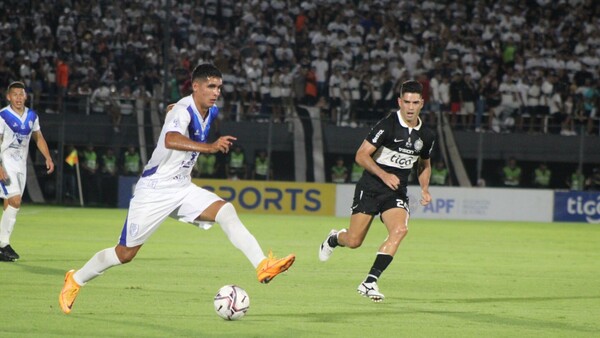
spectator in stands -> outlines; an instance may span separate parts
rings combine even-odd
[[[235,144],[232,151],[229,153],[227,161],[226,168],[227,178],[231,180],[241,180],[246,179],[246,174],[247,168],[245,156],[244,152],[239,144]]]
[[[546,189],[550,188],[551,178],[552,174],[551,170],[549,170],[546,164],[547,163],[542,162],[538,166],[534,171],[533,178],[533,186],[537,188],[542,188]]]
[[[474,124],[475,103],[477,99],[478,94],[478,90],[476,85],[472,78],[471,73],[465,73],[463,76],[463,80],[461,88],[461,104],[460,106],[462,118],[462,127],[466,130],[473,130]]]
[[[586,128],[586,132],[589,136],[593,133],[594,125],[594,119],[597,114],[600,97],[600,93],[596,87],[592,85],[590,78],[586,78],[583,87],[578,88],[577,92],[583,97],[583,115],[585,118]]]
[[[329,64],[326,59],[327,57],[326,52],[324,48],[320,48],[320,49],[316,51],[315,59],[311,63],[311,65],[314,69],[317,88],[317,97],[327,97],[327,89],[328,87],[327,82],[329,78],[329,74],[330,70],[329,68]]]
[[[141,160],[140,155],[133,145],[129,145],[123,156],[123,174],[126,176],[138,176],[141,171]]]
[[[586,179],[582,172],[580,168],[579,168],[574,172],[573,172],[566,182],[570,190],[576,191],[580,191],[584,190],[586,181]]]
[[[595,167],[592,172],[592,175],[586,179],[586,183],[585,184],[586,190],[599,191],[600,191],[600,167]]]
[[[332,166],[330,171],[331,175],[331,181],[334,183],[346,183],[346,182],[348,178],[348,169],[345,164],[344,161],[343,157],[339,156],[341,157],[337,157],[335,164]]]
[[[353,183],[357,183],[361,177],[364,171],[364,168],[359,165],[356,161],[354,161],[351,169],[350,178],[350,182]]]
[[[206,178],[217,178],[219,167],[219,163],[215,154],[205,153],[201,153],[198,157],[198,159],[194,167],[194,171],[195,177]]]
[[[67,90],[69,86],[69,75],[70,71],[69,64],[66,58],[62,57],[57,60],[56,71],[57,100],[57,113],[63,113],[63,103],[67,94]]]
[[[99,202],[102,195],[101,182],[99,158],[98,157],[93,144],[88,144],[81,154],[80,164],[82,169],[81,173],[82,177],[83,194],[85,199],[85,204],[96,204]]]
[[[329,103],[331,106],[330,112],[331,114],[330,118],[330,122],[334,124],[340,125],[342,120],[341,112],[342,104],[342,85],[343,79],[340,68],[334,68],[329,78],[328,89],[329,87]]]
[[[452,76],[449,88],[450,98],[450,123],[451,127],[455,128],[457,123],[458,115],[461,111],[462,91],[462,75],[460,71],[455,71]]]
[[[501,131],[500,123],[495,117],[495,113],[497,109],[501,102],[501,94],[499,90],[498,80],[493,76],[487,76],[482,79],[482,94],[484,98],[487,112],[488,122],[488,127],[490,131],[499,132]]]
[[[116,203],[118,200],[117,196],[118,180],[118,168],[117,159],[113,147],[106,148],[106,153],[102,155],[101,177],[102,195],[102,203],[110,207],[116,207]]]
[[[430,180],[430,184],[433,185],[443,186],[448,185],[449,178],[449,174],[448,169],[447,169],[443,160],[438,160],[432,168],[431,176]]]
[[[255,158],[254,163],[254,168],[252,174],[252,180],[259,180],[264,181],[273,179],[273,173],[268,156],[267,151],[261,148]]]
[[[563,100],[562,110],[560,111],[561,121],[562,121],[560,134],[564,136],[574,136],[578,134],[575,131],[575,115],[574,113],[576,109],[575,104],[574,94],[571,93],[571,88],[567,88],[565,93],[562,93],[562,102]]]
[[[505,187],[519,187],[521,184],[521,174],[522,172],[520,166],[517,165],[517,161],[514,157],[510,157],[507,162],[507,164],[503,167],[501,172],[502,182]]]
[[[318,90],[316,78],[316,73],[315,68],[311,66],[310,68],[306,70],[305,77],[305,83],[304,102],[305,104],[313,106],[317,103],[318,97]]]
[[[501,97],[500,105],[494,109],[494,116],[489,116],[495,120],[492,127],[494,132],[507,131],[514,122],[514,116],[516,115],[518,107],[517,92],[517,88],[511,75],[505,75],[505,76],[498,89],[500,91]],[[523,126],[521,124],[517,123],[517,129]]]
[[[529,133],[537,133],[541,131],[541,122],[543,118],[543,114],[544,102],[542,96],[542,88],[543,79],[538,76],[529,87],[528,94],[528,107],[527,107],[530,117],[529,129]]]
[[[272,116],[273,122],[278,123],[283,121],[282,116],[283,116],[282,111],[282,91],[283,87],[282,83],[281,74],[279,70],[275,69],[271,77],[269,90],[271,107]]]

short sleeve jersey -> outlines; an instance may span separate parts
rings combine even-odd
[[[0,135],[1,139],[0,150],[3,164],[5,168],[23,172],[25,170],[30,140],[32,133],[40,130],[39,120],[37,114],[32,110],[26,107],[23,115],[18,115],[9,105],[0,111]]]
[[[425,159],[429,159],[435,142],[435,135],[432,130],[424,126],[420,118],[417,126],[413,128],[408,126],[402,119],[399,110],[395,113],[391,113],[386,117],[379,121],[370,131],[365,140],[377,148],[372,157],[376,164],[385,171],[394,174],[399,177],[401,186],[400,191],[406,191],[409,175],[413,167],[417,162],[419,158]],[[390,190],[378,177],[365,170],[361,179],[363,183],[372,190],[377,191],[382,189]]]
[[[176,104],[166,116],[164,124],[160,134],[157,146],[152,155],[142,174],[142,178],[148,177],[154,180],[158,180],[159,186],[168,186],[173,184],[191,182],[191,172],[195,164],[199,154],[198,152],[167,149],[165,145],[166,134],[170,132],[177,132],[197,142],[207,143],[211,122],[218,116],[218,107],[215,105],[209,109],[209,112],[205,120],[199,113],[190,95],[181,99]]]

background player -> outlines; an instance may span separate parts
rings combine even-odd
[[[218,222],[234,246],[242,251],[256,269],[259,282],[267,283],[280,273],[288,269],[295,260],[295,255],[290,255],[281,259],[265,256],[257,241],[241,222],[232,204],[225,201],[213,193],[191,183],[191,172],[200,152],[228,152],[235,138],[231,136],[222,136],[213,143],[206,143],[211,123],[217,117],[218,111],[215,103],[221,92],[222,84],[222,74],[217,68],[209,64],[201,64],[194,69],[192,75],[192,94],[178,101],[167,114],[157,145],[136,186],[118,245],[98,252],[78,271],[71,270],[67,272],[64,285],[59,297],[59,303],[63,312],[69,314],[81,286],[111,267],[129,262],[134,258],[141,247],[167,217],[171,216],[185,222]]]
[[[46,142],[42,134],[37,113],[25,106],[27,96],[24,83],[20,82],[13,82],[8,87],[6,97],[10,104],[0,111],[0,162],[0,197],[4,199],[4,209],[0,222],[0,260],[11,261],[21,258],[10,245],[10,237],[16,222],[16,218],[20,208],[25,187],[27,174],[27,162],[30,138],[33,138],[37,147],[44,157],[48,175],[54,171],[54,165]]]
[[[384,295],[379,291],[377,280],[391,262],[402,240],[408,232],[409,204],[407,193],[408,177],[414,165],[418,163],[419,173],[418,177],[422,195],[421,204],[426,205],[432,200],[428,190],[431,171],[430,154],[434,144],[435,136],[432,130],[424,127],[419,115],[423,105],[422,86],[419,82],[411,80],[403,83],[398,101],[400,110],[379,121],[371,130],[357,151],[355,159],[365,170],[356,185],[349,228],[338,231],[332,230],[319,248],[319,257],[322,262],[329,259],[335,247],[342,246],[356,248],[361,245],[372,223],[374,216],[379,214],[388,231],[388,236],[379,248],[374,262],[366,278],[358,287],[358,293],[377,302],[384,300]]]

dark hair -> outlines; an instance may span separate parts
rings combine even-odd
[[[204,80],[209,77],[213,77],[222,78],[222,74],[220,70],[213,65],[211,64],[201,64],[197,66],[193,69],[192,76],[192,81],[199,80]]]
[[[23,82],[19,81],[15,81],[11,83],[10,83],[8,87],[8,91],[9,91],[14,88],[26,89],[25,88],[25,84]]]
[[[420,95],[422,95],[422,93],[423,89],[422,84],[417,81],[413,80],[409,80],[402,83],[400,92],[400,96],[402,96],[406,93],[416,93]]]

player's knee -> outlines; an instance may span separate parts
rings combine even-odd
[[[121,264],[125,264],[131,262],[137,254],[139,247],[128,248],[128,247],[121,246],[117,246],[116,251],[117,257],[121,263]]]
[[[119,260],[121,263],[122,264],[126,264],[132,261],[135,256],[136,255],[125,255],[123,256],[119,256]]]
[[[359,248],[362,244],[363,240],[361,238],[351,237],[347,237],[346,240],[345,246],[348,248],[353,249]]]
[[[16,209],[19,209],[21,206],[21,200],[20,196],[15,196],[8,199],[8,205]]]
[[[402,240],[407,234],[408,232],[408,228],[405,226],[399,226],[397,227],[396,227],[391,231],[389,235],[393,238],[398,240]]]

